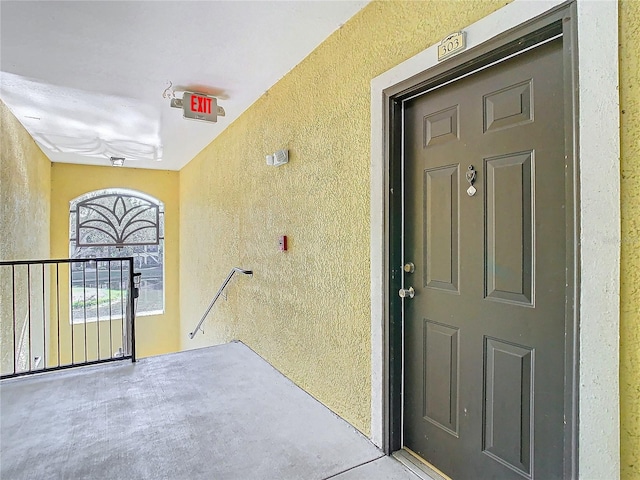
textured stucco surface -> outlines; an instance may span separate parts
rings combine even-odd
[[[51,163],[4,103],[0,101],[0,260],[38,259],[49,257],[49,240]],[[7,373],[12,369],[13,363],[11,334],[12,326],[12,305],[11,274],[7,267],[0,270],[0,371]],[[23,330],[26,307],[19,298],[17,302],[16,328],[19,333]],[[16,276],[16,290],[26,291],[26,277],[20,273]]]
[[[49,231],[51,163],[5,104],[0,101],[0,220],[0,260],[11,260],[41,258],[49,258]]]
[[[621,408],[621,467],[623,479],[640,479],[640,259],[640,167],[640,2],[633,0],[620,1],[620,71],[621,131],[621,200],[622,204],[621,289],[621,335],[620,368]]]
[[[179,177],[178,172],[172,171],[146,170],[53,163],[51,178],[51,254],[53,258],[69,258],[69,202],[80,195],[95,190],[107,188],[128,188],[145,193],[161,200],[165,205],[165,311],[163,315],[140,316],[136,317],[136,333],[137,355],[141,357],[173,352],[179,349],[179,252]],[[68,318],[68,305],[62,304],[61,318]],[[69,333],[62,330],[63,341],[69,342]],[[76,325],[76,330],[83,334],[82,325]],[[69,350],[63,345],[62,351]]]
[[[370,432],[370,270],[369,253],[370,79],[442,39],[447,34],[477,20],[507,3],[503,1],[463,2],[375,2],[364,8],[263,96],[180,172],[181,294],[181,338],[183,349],[241,339],[286,375],[363,432]],[[254,278],[240,277],[230,286],[228,299],[217,304],[204,325],[205,334],[189,340],[187,336],[231,267],[253,268]],[[264,156],[282,147],[290,150],[290,164],[275,168],[266,166]],[[289,236],[289,251],[281,254],[276,243],[279,235]]]

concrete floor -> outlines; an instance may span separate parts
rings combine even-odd
[[[417,480],[415,476],[393,458],[385,456],[359,432],[288,380],[242,343],[230,344],[144,359],[133,365],[127,361],[4,381],[0,385],[0,476],[1,480],[35,479],[79,479],[274,480]]]

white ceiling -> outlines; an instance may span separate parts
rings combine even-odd
[[[0,96],[52,161],[109,166],[109,156],[124,156],[128,167],[177,170],[186,164],[266,91],[368,2],[364,0],[346,1],[2,1],[0,5]],[[215,124],[182,119],[182,110],[169,107],[170,99],[162,96],[170,81],[178,99],[185,90],[215,95],[227,114]]]

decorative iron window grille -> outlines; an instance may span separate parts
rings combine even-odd
[[[97,196],[80,201],[76,205],[76,241],[78,247],[115,245],[119,247],[126,245],[157,245],[160,237],[159,205],[134,194],[116,193],[111,193]]]
[[[126,189],[113,188],[89,192],[71,201],[69,215],[69,258],[108,258],[133,257],[135,271],[141,273],[140,293],[137,305],[137,315],[160,314],[164,312],[164,203],[141,192]],[[85,271],[76,271],[80,265],[71,264],[74,275],[72,280],[73,304],[85,302],[86,292],[82,282],[89,284],[89,294],[93,295],[91,288],[95,288],[98,303],[102,300],[101,296],[118,294],[102,277],[109,278],[109,271],[103,272],[100,264],[94,270],[91,266]],[[86,319],[81,317],[85,311],[73,312],[72,322],[77,323]],[[93,321],[103,317],[98,311],[94,318],[87,319]],[[111,276],[118,276],[111,271]],[[87,301],[95,301],[92,297]]]

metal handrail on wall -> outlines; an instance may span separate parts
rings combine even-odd
[[[136,362],[135,339],[135,299],[137,295],[133,257],[107,258],[0,261],[0,379],[126,359]]]
[[[215,303],[221,295],[235,273],[240,273],[246,275],[253,276],[253,271],[249,270],[245,270],[237,267],[233,267],[229,273],[209,305],[202,317],[193,331],[189,333],[189,338],[192,339],[194,338],[198,330],[201,330],[204,334],[204,330],[200,328],[202,324],[211,310]]]

